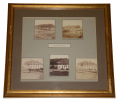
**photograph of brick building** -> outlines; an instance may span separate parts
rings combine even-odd
[[[35,20],[35,39],[55,39],[55,20]]]
[[[68,55],[50,55],[50,76],[68,76],[69,74],[69,60]]]
[[[76,79],[85,79],[89,80],[87,79],[92,80],[98,80],[98,72],[97,63],[97,59],[78,59],[77,57],[76,62]]]
[[[21,74],[21,79],[43,79],[43,58],[22,58]]]
[[[63,20],[63,27],[62,31],[63,35],[62,34],[63,39],[74,39],[83,38],[82,24],[82,20]]]

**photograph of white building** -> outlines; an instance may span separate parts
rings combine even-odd
[[[87,79],[92,80],[98,80],[98,72],[97,63],[97,59],[84,59],[76,58],[76,79],[85,79],[89,80]]]
[[[77,68],[87,70],[97,70],[97,64],[93,63],[95,62],[87,61],[83,61],[77,64]]]
[[[68,55],[50,55],[50,76],[68,76],[69,72],[69,60]]]
[[[21,71],[21,79],[43,79],[43,58],[22,58]]]

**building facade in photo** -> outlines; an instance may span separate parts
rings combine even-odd
[[[46,30],[50,31],[55,30],[55,26],[52,24],[40,24],[35,26],[35,30],[39,31],[40,30]]]
[[[83,62],[79,62],[77,65],[77,68],[81,69],[92,70],[97,70],[97,64],[94,63],[90,61],[81,61]]]
[[[68,25],[63,27],[63,31],[66,30],[71,30],[69,31],[76,30],[81,30],[81,27],[78,25]]]
[[[62,59],[50,59],[50,68],[53,69],[57,69],[61,70],[62,68],[64,70],[69,69],[69,59],[65,58],[60,58]]]
[[[23,65],[24,68],[32,70],[33,68],[33,70],[38,69],[43,69],[43,63],[42,63],[37,60],[38,61],[31,60],[30,61],[26,61]]]

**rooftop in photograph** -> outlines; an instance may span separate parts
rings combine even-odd
[[[90,65],[88,64],[93,65],[98,65],[96,63],[89,61],[83,61],[81,62],[77,63],[81,65],[82,65],[86,64],[84,65]]]
[[[50,65],[69,65],[69,59],[65,58],[59,58],[61,59],[57,58],[55,59],[50,59]]]
[[[38,64],[39,65],[44,65],[42,63],[37,60],[38,61],[31,60],[29,61],[27,61],[23,64],[26,65],[34,65]]]
[[[35,25],[35,27],[56,27],[52,24],[38,24],[40,25]]]

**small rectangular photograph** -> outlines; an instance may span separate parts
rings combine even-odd
[[[55,39],[55,20],[35,20],[35,39]]]
[[[97,63],[97,59],[84,59],[76,58],[76,79],[85,80],[96,80],[97,82],[98,78],[98,74]]]
[[[63,35],[62,34],[63,39],[78,39],[83,38],[83,34],[82,25],[82,20],[63,20],[62,25],[63,23],[63,27],[62,31]]]
[[[68,76],[69,74],[69,56],[67,55],[50,55],[50,76]]]
[[[22,58],[21,71],[21,80],[29,80],[32,79],[30,80],[37,79],[43,79],[43,58]]]

